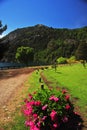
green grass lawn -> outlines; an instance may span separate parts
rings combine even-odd
[[[73,65],[69,66],[71,65],[59,66],[58,65],[57,70],[56,73],[54,69],[51,69],[53,68],[44,71],[44,74],[48,80],[53,82],[51,86],[56,87],[56,86],[63,87],[67,89],[73,98],[74,96],[74,98],[79,100],[77,100],[77,104],[76,105],[80,106],[81,109],[84,113],[87,108],[87,68],[85,68],[81,65],[83,64],[75,64]]]
[[[40,91],[38,90],[42,88],[40,87],[43,82],[43,80],[41,81],[42,83],[39,82],[39,80],[40,76],[41,78],[40,73],[44,71],[40,70],[39,70],[37,74],[37,69],[34,73],[33,71],[31,78],[30,76],[29,78],[25,85],[29,85],[30,86],[28,92],[29,93],[31,93],[37,90]],[[44,83],[44,87],[47,88],[47,87]]]

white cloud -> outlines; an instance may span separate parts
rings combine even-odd
[[[3,33],[1,36],[0,34],[0,39],[4,37],[5,35]]]

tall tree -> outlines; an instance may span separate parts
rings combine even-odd
[[[21,46],[22,47],[18,47],[17,50],[15,57],[18,62],[23,63],[27,65],[32,62],[33,62],[34,55],[34,51],[33,48]]]
[[[7,29],[7,25],[3,26],[1,20],[0,22],[0,35]]]

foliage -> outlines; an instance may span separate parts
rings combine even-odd
[[[67,59],[63,57],[61,57],[57,59],[58,64],[66,64],[67,63]]]
[[[46,59],[47,51],[45,50],[41,51],[37,51],[39,52],[35,53],[34,58],[34,63],[38,65],[40,65],[47,64]]]
[[[56,86],[60,86],[61,88],[65,87],[63,88],[67,88],[67,89],[72,96],[75,104],[81,108],[79,109],[83,111],[82,112],[86,115],[85,111],[86,113],[87,95],[87,79],[86,75],[87,73],[87,69],[85,69],[81,63],[79,64],[74,64],[71,66],[62,66],[64,67],[58,66],[58,67],[56,71],[56,74],[54,70],[55,69],[49,69],[44,71],[44,75],[46,79],[47,78],[48,81],[52,81],[51,82],[50,86],[53,86],[55,88]],[[87,64],[84,65],[87,67]]]
[[[72,110],[74,110],[74,108],[71,102],[70,101],[70,96],[65,93],[67,92],[66,90],[60,91],[46,89],[42,89],[42,90],[37,91],[32,94],[29,94],[29,95],[28,99],[25,100],[25,104],[22,109],[23,112],[26,118],[25,125],[28,127],[30,127],[30,130],[56,130],[64,126],[66,126],[66,125],[72,118],[76,113]]]
[[[69,64],[77,62],[76,61],[76,57],[75,56],[71,56],[71,57],[67,59],[67,61]]]
[[[69,59],[74,61],[75,59],[76,61],[76,57],[75,56],[71,56]]]
[[[8,45],[4,44],[0,44],[0,61],[3,57],[4,51],[5,53],[8,47]],[[7,29],[7,25],[3,26],[1,20],[0,22],[0,36],[1,36],[3,32]],[[1,42],[3,38],[0,37],[0,42]]]
[[[80,43],[76,51],[76,56],[78,60],[86,60],[87,62],[87,43],[83,42],[81,43]]]
[[[33,48],[28,47],[24,47],[22,46],[18,48],[17,47],[17,51],[15,57],[18,62],[23,63],[27,65],[29,64],[30,61],[30,63],[33,62],[34,52]]]
[[[0,35],[7,29],[7,25],[3,26],[1,20],[0,22]]]
[[[60,29],[49,27],[42,25],[36,25],[36,26],[19,29],[16,30],[12,32],[2,39],[0,47],[0,51],[2,56],[1,58],[3,61],[5,60],[10,62],[15,60],[15,55],[17,48],[23,46],[27,46],[33,48],[34,48],[34,62],[37,63],[37,58],[39,62],[43,62],[44,64],[48,63],[50,64],[56,59],[62,56],[63,57],[69,58],[70,57],[76,53],[78,47],[82,42],[86,43],[87,39],[87,27],[76,29]],[[5,50],[1,48],[6,48],[6,50]],[[5,44],[2,43],[4,42]]]

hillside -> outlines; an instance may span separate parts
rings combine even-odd
[[[35,25],[35,26],[18,29],[17,29],[10,33],[6,36],[4,38],[0,39],[0,61],[7,62],[15,62],[15,54],[18,47],[23,46],[28,46],[34,48],[34,62],[45,63],[51,63],[57,58],[61,56],[65,57],[69,57],[76,54],[76,52],[78,49],[79,45],[83,43],[84,42],[87,46],[87,27],[76,29],[60,29],[44,26],[46,25],[39,24],[37,25]]]

